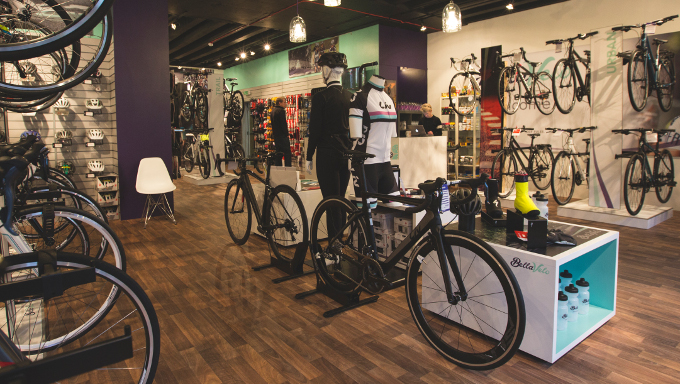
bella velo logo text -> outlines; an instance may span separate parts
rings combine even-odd
[[[524,268],[532,271],[533,272],[537,272],[542,273],[547,275],[550,273],[547,268],[542,264],[536,266],[536,264],[532,262],[525,262],[523,263],[519,258],[515,257],[511,262],[510,265],[513,267],[520,268]]]

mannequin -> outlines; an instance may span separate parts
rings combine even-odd
[[[375,155],[375,157],[367,159],[364,166],[368,192],[373,193],[399,195],[398,186],[392,170],[390,159],[391,149],[391,137],[397,137],[397,116],[396,109],[392,100],[384,91],[385,79],[374,74],[363,87],[354,94],[350,107],[350,138],[355,139],[354,150],[361,151]],[[358,177],[354,174],[353,181],[357,195],[359,195],[358,186]],[[392,203],[389,205],[401,205],[398,203]]]

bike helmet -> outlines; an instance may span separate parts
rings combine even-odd
[[[59,140],[71,139],[73,136],[72,132],[69,130],[60,130],[56,132],[55,137],[58,141]]]
[[[90,129],[88,132],[88,138],[91,140],[103,140],[104,138],[104,134],[102,130],[100,129]]]
[[[87,163],[88,168],[91,172],[95,172],[100,173],[98,172],[103,172],[105,167],[103,162],[100,160],[92,160]]]
[[[54,105],[55,108],[61,109],[65,109],[70,107],[70,105],[69,101],[65,97],[61,97]]]
[[[327,66],[331,68],[341,67],[346,69],[348,67],[346,55],[342,53],[332,52],[328,52],[321,55],[317,62],[317,66]]]
[[[481,212],[482,207],[481,200],[478,195],[471,201],[465,204],[455,204],[456,200],[460,201],[468,197],[473,191],[469,189],[460,189],[451,194],[451,206],[450,208],[451,212],[459,215],[470,216],[476,215]]]
[[[33,136],[37,139],[35,140],[41,140],[41,136],[39,132],[34,130],[26,130],[28,131],[24,131],[21,135],[20,138],[23,139],[27,138],[29,136]]]
[[[103,107],[103,105],[99,99],[88,99],[85,104],[87,109],[96,110],[102,109]]]

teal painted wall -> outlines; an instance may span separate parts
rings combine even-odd
[[[223,70],[225,78],[237,78],[238,85],[235,89],[244,89],[291,80],[288,75],[288,51],[283,51]],[[379,60],[379,26],[375,25],[361,30],[339,36],[339,50],[347,55],[349,67],[356,67],[368,62]]]

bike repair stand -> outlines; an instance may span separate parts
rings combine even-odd
[[[274,267],[289,275],[271,280],[276,284],[308,275],[314,273],[314,269],[304,272],[304,265],[305,267],[304,259],[309,245],[308,242],[302,242],[297,245],[295,256],[290,262],[283,261],[274,256],[271,255],[271,248],[270,251],[270,263],[253,267],[251,268],[255,271],[258,271]]]

